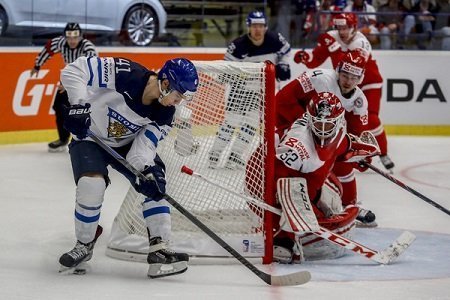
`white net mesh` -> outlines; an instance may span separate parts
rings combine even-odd
[[[263,257],[265,248],[263,212],[259,209],[250,208],[244,199],[200,179],[180,172],[181,166],[185,165],[214,182],[237,193],[246,193],[246,176],[252,191],[257,192],[256,196],[263,202],[265,169],[264,155],[252,158],[252,164],[248,164],[253,152],[259,147],[262,154],[266,153],[267,144],[265,140],[267,111],[265,107],[266,103],[266,67],[264,63],[242,63],[218,61],[196,62],[200,80],[199,88],[193,101],[177,109],[174,127],[168,136],[158,146],[158,153],[166,165],[167,193],[245,257]],[[114,222],[108,247],[107,254],[118,258],[140,260],[139,253],[146,253],[148,245],[147,233],[142,213],[143,196],[130,189]],[[225,256],[229,254],[219,246],[176,210],[172,208],[172,231],[171,248],[198,256]]]

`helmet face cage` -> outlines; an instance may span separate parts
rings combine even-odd
[[[191,101],[197,89],[199,81],[197,71],[195,67],[192,62],[186,59],[182,58],[178,58],[167,61],[161,69],[158,74],[159,86],[163,97],[166,96],[172,92],[175,91],[179,92],[184,100]],[[169,80],[169,87],[167,90],[163,91],[161,87],[161,81],[165,79]]]
[[[261,24],[266,26],[267,28],[267,21],[266,17],[264,13],[260,11],[253,11],[248,14],[246,21],[246,25],[249,27],[253,24]]]
[[[340,130],[345,126],[344,117],[345,111],[339,99],[334,94],[325,92],[326,93],[320,93],[311,100],[307,109],[308,119],[308,123],[311,130],[317,143],[321,147],[329,145],[337,137]]]

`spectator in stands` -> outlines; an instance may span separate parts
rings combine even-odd
[[[379,32],[376,26],[377,24],[376,11],[374,7],[366,2],[366,0],[354,0],[353,4],[347,5],[344,9],[345,12],[355,12],[358,16],[358,30],[366,36],[369,41],[373,44],[378,43],[378,34]],[[373,14],[358,14],[359,12],[364,13],[375,13]]]
[[[442,38],[442,43],[440,47],[441,50],[450,50],[450,0],[437,0],[437,10],[438,14],[436,14],[435,26],[434,31],[438,36]]]
[[[310,40],[316,38],[318,33],[318,25],[316,19],[317,12],[319,8],[318,2],[314,0],[298,0],[296,5],[297,9],[297,14],[302,16],[301,33],[301,37],[306,38]]]
[[[270,10],[272,19],[276,20],[274,21],[271,27],[272,30],[278,32],[289,40],[290,40],[291,25],[292,17],[292,0],[270,0],[269,3]]]
[[[378,10],[378,27],[381,34],[380,37],[380,49],[392,49],[392,42],[395,41],[398,32],[402,25],[403,21],[403,14],[405,10],[402,4],[399,0],[389,0],[386,4],[381,6]]]
[[[390,1],[386,0],[373,0],[370,4],[374,7],[377,12],[381,6],[385,5]]]
[[[340,11],[344,8],[339,7],[339,3],[343,1],[334,0],[336,1],[330,0],[323,0],[321,6],[320,5],[319,18],[319,29],[320,33],[323,33],[329,30],[334,26],[332,18],[333,18],[333,12]]]
[[[441,28],[441,33],[443,36],[442,41],[441,50],[450,50],[450,18],[449,16],[447,26]]]
[[[413,4],[409,12],[405,17],[404,21],[404,25],[402,35],[402,43],[406,43],[414,29],[415,30],[417,38],[416,40],[418,49],[426,49],[426,41],[430,41],[432,36],[433,28],[433,23],[435,20],[434,16],[431,14],[437,10],[434,0],[418,0],[420,1],[411,0],[411,4]],[[403,48],[403,45],[400,45],[400,48]]]

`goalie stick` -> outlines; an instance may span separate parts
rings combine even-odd
[[[309,271],[300,271],[283,275],[272,275],[264,272],[255,267],[252,263],[235,250],[210,229],[169,195],[165,193],[163,197],[183,215],[198,227],[229,253],[266,283],[275,286],[292,286],[304,284],[310,281],[311,275]],[[89,129],[88,130],[88,136],[93,139],[96,143],[138,178],[143,181],[154,180],[154,177],[148,178],[135,168],[124,158],[108,145],[106,144]]]
[[[401,234],[389,247],[381,251],[377,251],[365,246],[322,227],[317,231],[311,233],[329,241],[341,247],[343,247],[380,264],[387,264],[391,263],[405,251],[412,243],[415,239],[415,235],[413,233],[406,231]],[[194,171],[186,166],[182,166],[181,172],[201,179],[230,193],[238,197],[245,199],[250,205],[262,208],[280,216],[282,213],[281,209],[276,208],[265,203],[257,200],[247,195],[236,192],[213,181]]]

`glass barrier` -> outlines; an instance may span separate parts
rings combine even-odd
[[[189,1],[125,0],[119,1],[99,0],[0,0],[0,46],[42,46],[51,38],[63,34],[66,22],[76,22],[80,24],[84,36],[98,46],[132,46],[215,47],[226,47],[230,41],[247,32],[246,19],[248,13],[254,10],[262,10],[267,14],[269,22],[269,30],[280,32],[294,48],[311,48],[315,46],[318,35],[331,29],[330,19],[336,9],[344,9],[343,1],[322,0],[318,1],[309,0],[235,1]],[[436,7],[430,10],[415,11],[414,9],[407,10],[403,7],[399,10],[380,5],[370,12],[355,12],[361,21],[359,30],[368,36],[374,49],[407,49],[450,50],[450,10],[448,0],[436,0]],[[329,6],[330,2],[341,3],[341,8]],[[389,0],[398,4],[400,0]],[[367,26],[371,19],[376,20]]]

